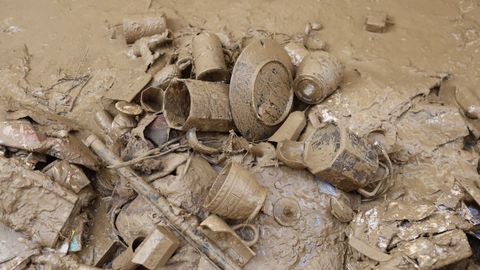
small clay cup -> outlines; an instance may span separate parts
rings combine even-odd
[[[266,198],[267,192],[266,188],[260,185],[255,178],[253,174],[236,163],[230,161],[219,174],[211,188],[203,206],[210,211],[210,212],[226,218],[241,220],[252,220],[258,213],[262,207]]]

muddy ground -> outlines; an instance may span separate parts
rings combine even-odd
[[[290,169],[271,160],[240,161],[255,173],[260,184],[268,188],[268,196],[260,213],[253,223],[260,227],[260,240],[251,248],[257,253],[244,269],[414,269],[413,265],[425,269],[435,269],[455,261],[445,269],[479,269],[477,259],[479,242],[474,233],[480,222],[465,214],[469,206],[480,209],[475,203],[476,181],[480,180],[478,170],[480,126],[479,112],[480,104],[480,0],[450,1],[351,1],[346,0],[262,1],[163,1],[159,0],[121,1],[43,1],[26,0],[22,1],[1,1],[0,16],[0,95],[62,115],[81,125],[81,129],[101,134],[101,130],[94,120],[95,113],[103,108],[101,96],[132,91],[145,66],[143,58],[132,59],[123,36],[122,21],[126,14],[151,11],[165,12],[169,28],[176,37],[188,36],[203,30],[217,33],[225,44],[233,44],[247,37],[266,34],[283,42],[304,33],[307,23],[321,23],[321,29],[315,32],[316,37],[326,43],[325,50],[337,57],[345,66],[345,77],[339,89],[319,105],[310,109],[321,119],[338,121],[364,139],[374,130],[385,134],[385,149],[393,163],[395,174],[389,192],[372,201],[362,201],[357,193],[346,195],[355,217],[343,219],[332,213],[332,198],[341,193],[304,170]],[[116,217],[118,233],[126,243],[140,227],[149,232],[152,221],[133,217],[153,212],[146,203],[137,198]],[[203,194],[208,183],[197,184],[194,179],[183,186],[167,179],[156,188],[170,191],[169,202],[204,217],[189,193],[176,194],[181,187]],[[81,252],[75,254],[84,265],[92,265],[95,260],[93,253],[95,221],[107,218],[96,215],[108,200],[96,191],[97,199],[89,207],[93,212],[87,215],[89,232]],[[274,218],[274,205],[282,196],[299,200],[301,214],[295,226],[281,226]],[[178,269],[209,269],[196,251],[184,244],[169,262],[166,268]],[[367,15],[386,12],[390,22],[384,32],[376,33],[364,30]],[[53,258],[38,258],[29,267],[46,267],[55,263]],[[6,234],[0,245],[0,255],[8,252],[10,239],[22,237]],[[467,233],[472,252],[461,250],[465,234],[456,235],[460,231]],[[374,251],[352,244],[352,239],[358,239],[364,246],[375,247]],[[16,256],[26,249],[21,242],[15,244]],[[126,211],[135,204],[147,209]],[[57,268],[76,267],[75,261]],[[201,168],[203,160],[192,162]],[[400,259],[384,258],[382,254]],[[0,215],[4,220],[16,220]]]

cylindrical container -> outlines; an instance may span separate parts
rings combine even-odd
[[[323,51],[317,51],[311,53],[305,57],[298,67],[295,80],[294,81],[294,91],[298,99],[308,104],[318,104],[335,91],[343,79],[344,71],[344,66],[332,55]]]
[[[212,213],[231,219],[245,219],[250,220],[254,218],[261,209],[265,200],[267,193],[267,189],[259,184],[255,178],[255,176],[238,164],[231,162],[221,170],[213,184],[205,201],[204,206]]]
[[[169,126],[174,129],[186,131],[191,128],[195,128],[199,131],[206,131],[227,132],[234,128],[228,96],[228,85],[221,83],[217,83],[194,80],[181,80],[168,88],[165,93],[164,100],[164,115]]]
[[[305,149],[303,155],[304,163],[310,172],[337,187],[347,192],[353,191],[367,186],[376,179],[376,173],[379,165],[377,151],[364,139],[359,137],[350,131],[345,127],[330,123],[326,123],[323,127],[316,129],[305,142]]]
[[[232,115],[236,126],[242,135],[248,140],[252,141],[265,139],[269,137],[279,128],[279,124],[283,122],[290,112],[293,100],[292,78],[293,66],[287,53],[282,46],[273,40],[265,39],[252,41],[242,52],[238,58],[232,73],[230,88],[230,102],[232,109]]]
[[[164,13],[142,13],[140,14],[133,14],[126,16],[123,20],[123,26],[124,36],[127,44],[133,43],[141,37],[150,36],[163,33],[167,28],[167,22],[166,17]]]
[[[204,32],[194,37],[192,41],[192,51],[194,62],[194,66],[196,77],[196,79],[200,80],[216,82],[227,82],[228,78],[228,72],[226,66],[221,41],[216,34]]]
[[[141,106],[145,111],[150,112],[158,112],[162,110],[163,106],[163,98],[164,94],[162,88],[150,87],[146,89],[144,89],[141,93],[140,98],[140,102]]]
[[[180,78],[181,74],[181,72],[177,65],[173,64],[168,64],[170,65],[167,65],[159,71],[153,76],[153,79],[151,85],[153,87],[162,88],[164,91],[172,81],[172,80],[176,78]]]

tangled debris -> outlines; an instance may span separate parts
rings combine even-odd
[[[123,34],[130,58],[142,60],[142,67],[132,67],[126,87],[108,89],[102,97],[103,109],[95,113],[95,121],[102,132],[97,134],[59,115],[25,104],[3,100],[6,109],[0,120],[0,241],[0,269],[258,269],[437,269],[477,257],[480,240],[479,112],[480,100],[478,93],[471,91],[464,95],[448,86],[451,81],[446,74],[427,75],[415,73],[407,78],[398,77],[405,87],[379,96],[380,90],[389,89],[385,79],[351,74],[373,74],[371,66],[345,65],[330,52],[321,32],[324,28],[320,23],[308,23],[304,32],[295,36],[277,35],[262,30],[252,31],[237,40],[227,32],[215,33],[191,27],[186,31],[174,31],[164,13],[127,15],[123,22]],[[387,34],[393,19],[384,13],[367,15],[365,31]],[[385,74],[395,74],[404,67],[385,67]],[[87,76],[77,80],[82,84],[89,83]]]

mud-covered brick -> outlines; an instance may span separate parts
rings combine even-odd
[[[310,172],[320,177],[324,180],[345,191],[349,192],[367,186],[373,180],[378,167],[378,155],[371,145],[367,144],[365,140],[354,134],[344,127],[338,126],[334,124],[328,124],[312,133],[305,143],[304,162]]]
[[[179,245],[179,241],[175,235],[169,230],[165,227],[159,226],[149,235],[135,251],[135,253],[132,259],[133,263],[142,265],[148,269],[156,269],[161,266],[165,265],[169,259],[173,254]]]
[[[383,13],[379,13],[375,14],[371,14],[366,18],[365,25],[365,30],[369,31],[370,32],[381,33],[386,31],[387,25],[387,21],[388,19],[387,14]]]

